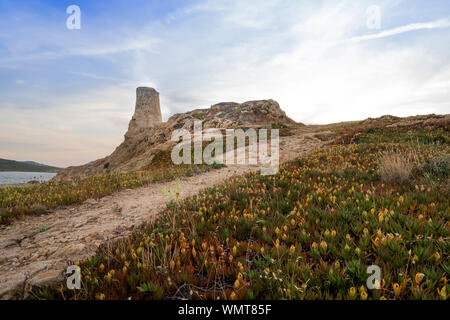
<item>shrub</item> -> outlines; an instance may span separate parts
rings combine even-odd
[[[388,151],[383,154],[379,162],[379,173],[382,181],[387,183],[391,183],[406,184],[410,182],[412,177],[413,170],[415,166],[415,155],[412,151],[408,152],[394,151]]]
[[[287,125],[281,122],[276,122],[278,123],[272,123],[272,129],[281,129],[290,128]]]
[[[450,164],[450,155],[446,155],[441,157],[431,159],[427,159],[426,163],[424,164],[422,168],[424,172],[440,177],[448,177],[448,175]]]

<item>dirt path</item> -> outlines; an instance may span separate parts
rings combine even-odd
[[[167,206],[171,199],[163,192],[168,190],[179,191],[181,199],[192,196],[201,190],[219,184],[228,178],[259,169],[255,166],[232,165],[195,176],[180,179],[170,182],[155,183],[149,186],[131,190],[126,190],[98,200],[89,200],[82,204],[59,209],[42,216],[28,216],[9,225],[0,227],[0,299],[7,299],[13,297],[19,298],[24,297],[30,284],[44,285],[62,279],[65,267],[70,263],[93,255],[101,243],[129,235],[133,228],[153,218]],[[298,132],[295,136],[280,137],[280,163],[290,160],[320,146],[324,143],[314,138],[305,138],[305,132]]]

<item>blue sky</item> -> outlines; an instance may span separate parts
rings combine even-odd
[[[450,4],[449,0],[433,1],[395,0],[377,1],[222,0],[110,1],[0,1],[0,158],[38,161],[60,166],[78,165],[109,154],[121,142],[134,109],[135,88],[139,86],[153,86],[160,92],[164,121],[172,114],[225,101],[241,102],[257,99],[276,99],[292,119],[307,123],[324,123],[361,119],[389,114],[401,116],[450,112]],[[66,7],[74,4],[81,8],[81,30],[66,29]],[[369,6],[377,6],[380,11],[380,29],[367,28]]]

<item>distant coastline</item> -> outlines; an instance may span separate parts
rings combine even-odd
[[[63,169],[61,168],[55,167],[42,164],[32,161],[19,161],[4,159],[0,159],[0,172],[21,172],[44,173],[57,173]]]

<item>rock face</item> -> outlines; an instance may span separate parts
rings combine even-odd
[[[249,101],[241,104],[232,102],[225,102],[216,104],[207,109],[197,109],[189,112],[176,114],[169,118],[166,124],[162,122],[158,93],[154,88],[137,88],[136,110],[131,120],[123,143],[110,155],[82,166],[70,167],[60,172],[54,179],[59,180],[66,180],[113,172],[125,172],[149,169],[155,156],[160,151],[170,150],[177,143],[171,141],[172,131],[182,128],[192,131],[194,121],[202,120],[204,129],[209,128],[217,128],[221,129],[232,128],[269,127],[273,124],[283,123],[292,126],[297,123],[285,115],[275,100]]]

